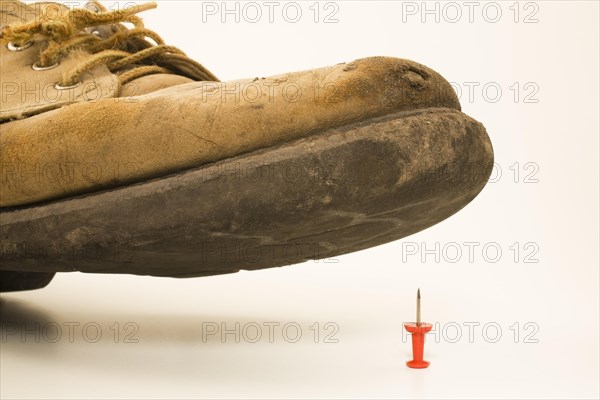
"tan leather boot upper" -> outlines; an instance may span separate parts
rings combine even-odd
[[[144,28],[135,13],[153,6],[109,12],[104,10],[76,11],[54,3],[27,4],[1,0],[0,15],[3,35],[0,47],[0,154],[1,168],[0,207],[20,206],[108,188],[157,177],[321,132],[328,129],[399,111],[438,107],[461,109],[456,95],[446,80],[433,70],[409,60],[378,57],[307,71],[221,83],[209,71],[172,47],[161,44],[159,36]],[[127,29],[120,22],[136,23],[136,29]]]

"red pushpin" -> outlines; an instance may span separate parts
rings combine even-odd
[[[417,300],[416,323],[405,323],[404,326],[407,331],[411,333],[412,339],[413,360],[406,362],[407,366],[411,368],[416,368],[418,369],[427,368],[431,363],[423,360],[425,338],[425,334],[432,330],[432,325],[428,323],[421,323],[420,302],[420,289],[417,290]]]

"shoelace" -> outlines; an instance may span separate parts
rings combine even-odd
[[[81,49],[91,53],[91,57],[66,73],[58,87],[69,88],[79,84],[81,75],[99,65],[105,64],[111,72],[117,74],[120,83],[123,84],[143,76],[153,74],[183,74],[170,68],[169,63],[160,66],[161,58],[167,58],[172,61],[183,61],[187,66],[185,75],[197,80],[218,81],[216,77],[200,64],[188,57],[176,47],[165,45],[163,39],[156,33],[144,27],[143,21],[135,14],[158,7],[155,2],[132,6],[120,10],[110,11],[96,1],[88,3],[96,8],[97,12],[88,9],[74,8],[57,15],[45,13],[32,21],[5,26],[0,32],[0,39],[8,43],[9,49],[22,50],[30,46],[35,39],[41,38],[49,43],[40,53],[38,62],[33,65],[33,70],[46,70],[58,66],[61,59],[74,50]],[[113,34],[105,39],[99,36],[98,31],[90,31],[85,29],[103,25],[112,25]],[[120,23],[129,22],[134,26],[131,30]],[[148,42],[147,38],[152,40],[155,44]]]

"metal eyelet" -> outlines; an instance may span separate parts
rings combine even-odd
[[[95,13],[100,13],[101,11],[101,9],[99,7],[92,3],[87,3],[84,7],[84,9]]]
[[[55,85],[55,89],[60,90],[70,90],[79,87],[83,83],[81,81],[69,86],[64,86],[59,83],[56,83]]]
[[[20,46],[12,42],[9,42],[7,45],[8,50],[15,52],[18,52],[23,51],[29,48],[33,45],[33,42],[29,41],[27,42]]]
[[[59,66],[59,64],[58,62],[52,65],[46,67],[42,66],[40,66],[37,62],[33,64],[32,65],[32,69],[35,71],[44,71],[48,70],[53,69]]]

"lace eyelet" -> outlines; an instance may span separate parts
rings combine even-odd
[[[81,81],[69,86],[64,86],[59,83],[56,83],[55,85],[55,89],[60,90],[70,90],[79,87],[83,83]]]
[[[8,50],[14,52],[18,52],[23,51],[29,48],[33,45],[33,42],[29,41],[20,46],[12,42],[9,42],[7,45]]]
[[[59,64],[58,62],[52,65],[46,67],[42,66],[40,66],[37,62],[33,64],[32,65],[32,69],[35,71],[44,71],[53,69],[59,66]]]
[[[84,7],[84,9],[95,13],[100,13],[101,11],[101,9],[96,5],[92,3],[87,3]]]

